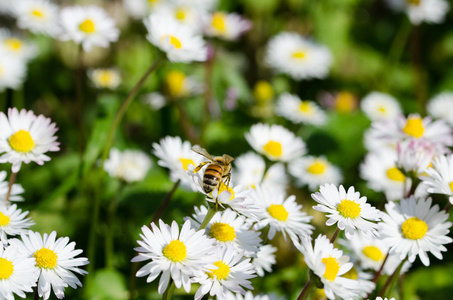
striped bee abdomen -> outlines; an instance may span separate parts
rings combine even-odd
[[[210,164],[206,169],[203,178],[203,190],[207,193],[209,193],[213,191],[218,185],[223,174],[223,168],[220,166],[216,164]]]

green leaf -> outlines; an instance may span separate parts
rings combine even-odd
[[[125,280],[121,273],[115,270],[107,269],[102,269],[97,271],[94,275],[87,277],[87,283],[85,289],[86,299],[97,300],[119,300],[128,299],[129,292],[128,292]]]

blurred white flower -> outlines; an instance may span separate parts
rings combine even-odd
[[[165,98],[161,93],[157,92],[151,92],[153,93],[148,93],[143,95],[141,99],[142,102],[148,105],[151,109],[155,111],[159,110],[167,104],[167,100]]]
[[[26,75],[27,68],[26,67],[26,59],[20,58],[6,50],[0,48],[0,92],[2,92],[5,88],[18,89],[23,82]]]
[[[437,119],[441,119],[448,123],[451,126],[453,126],[453,92],[443,92],[438,94],[429,100],[427,106],[427,110],[429,115]]]
[[[306,100],[302,101],[298,96],[287,93],[283,93],[279,98],[276,107],[276,114],[285,118],[296,124],[301,123],[309,124],[319,126],[325,123],[327,118],[325,113],[318,105],[311,101]]]
[[[10,204],[5,201],[6,200],[6,196],[9,188],[9,183],[6,179],[7,175],[7,171],[0,171],[0,205],[3,205]],[[21,195],[24,191],[24,190],[20,184],[13,184],[12,186],[10,195],[8,201],[23,201],[23,197]]]
[[[427,176],[419,176],[424,186],[426,186],[428,193],[437,193],[446,195],[449,197],[449,201],[453,204],[453,154],[448,154],[435,157],[432,162],[432,167],[426,169],[425,171]]]
[[[138,150],[125,150],[122,152],[117,149],[113,148],[110,151],[109,158],[105,161],[104,166],[105,171],[112,177],[121,179],[129,183],[134,182],[142,181],[145,177],[152,163],[148,155],[142,151]]]
[[[27,61],[33,59],[37,54],[37,50],[36,46],[32,43],[16,35],[12,35],[10,31],[6,29],[0,29],[0,54],[3,50],[6,52],[20,59]]]
[[[408,16],[412,24],[417,25],[423,22],[432,23],[442,23],[444,20],[446,15],[449,10],[450,6],[448,2],[443,0],[387,0],[390,7],[396,11],[400,11],[405,12]]]
[[[327,183],[331,183],[337,185],[342,181],[342,175],[340,169],[336,166],[332,164],[324,157],[306,156],[296,159],[289,164],[288,169],[289,173],[296,179],[296,183],[300,186],[308,185],[308,188],[312,191],[318,190],[320,185]]]
[[[117,89],[121,82],[121,76],[119,72],[116,68],[101,68],[97,69],[88,69],[88,76],[90,80],[91,80],[95,87],[100,88],[105,88],[113,90]]]
[[[370,92],[361,100],[360,105],[362,110],[369,119],[373,121],[383,119],[394,119],[403,112],[402,111],[398,101],[393,97],[387,94],[379,92]]]
[[[61,27],[59,21],[59,9],[57,5],[48,0],[21,0],[19,1],[12,1],[12,10],[17,19],[17,24],[19,28],[26,29],[34,33],[38,33],[54,37],[61,33]]]
[[[205,16],[204,20],[204,24],[206,35],[220,38],[229,41],[235,40],[248,31],[252,28],[252,22],[235,13],[228,13],[219,11]]]
[[[182,71],[176,70],[171,70],[165,75],[164,79],[166,88],[169,95],[174,98],[178,98],[191,96],[200,94],[204,91],[203,84],[198,80],[192,76],[186,76]]]
[[[434,156],[439,154],[443,154],[436,151],[435,145],[427,141],[423,140],[406,140],[397,143],[397,157],[396,166],[401,170],[407,173],[412,172],[416,175],[422,174],[431,163]]]

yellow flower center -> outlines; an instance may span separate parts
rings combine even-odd
[[[355,280],[358,278],[358,273],[356,268],[354,267],[352,267],[349,271],[342,275],[342,277],[350,279]]]
[[[184,243],[179,240],[173,240],[166,246],[165,247],[163,251],[163,255],[170,260],[174,262],[180,262],[184,260],[187,256],[187,248]]]
[[[280,142],[276,142],[276,141],[271,140],[263,146],[263,149],[268,155],[279,158],[282,154],[282,146]]]
[[[270,83],[266,81],[262,80],[261,80],[256,83],[254,87],[253,94],[255,98],[259,104],[262,104],[269,101],[270,100],[274,97],[274,91]]]
[[[21,152],[26,153],[30,151],[34,148],[35,144],[29,132],[25,130],[19,130],[9,138],[9,143],[12,149],[18,152]]]
[[[0,213],[0,226],[5,226],[9,224],[10,220],[10,218],[2,213],[1,211]]]
[[[178,11],[177,9],[175,15],[178,20],[183,21],[186,17],[186,11],[182,9],[178,9]]]
[[[367,246],[363,248],[362,252],[364,255],[372,260],[377,261],[381,261],[383,257],[383,255],[382,251],[378,248],[374,246]]]
[[[220,12],[214,12],[212,18],[212,27],[221,32],[223,32],[226,30],[225,21],[225,14]]]
[[[168,72],[165,78],[166,86],[167,84],[169,94],[173,97],[177,97],[182,95],[185,93],[184,82],[186,78],[185,74],[182,72],[178,70],[174,70],[169,72]]]
[[[8,279],[13,273],[14,269],[12,262],[4,258],[0,258],[0,280],[4,279]]]
[[[301,112],[306,115],[311,115],[313,112],[313,105],[309,102],[311,101],[302,101],[299,107],[300,112]]]
[[[86,19],[86,20],[82,22],[79,26],[79,29],[84,32],[89,34],[94,32],[95,30],[95,26],[92,20],[90,19]]]
[[[225,191],[228,191],[231,195],[229,199],[227,200],[229,201],[235,198],[235,194],[234,189],[226,185],[222,182],[221,182],[218,189],[218,194],[220,194]]]
[[[21,50],[23,45],[22,41],[20,39],[14,38],[9,38],[4,41],[5,46],[11,50],[16,52]]]
[[[453,192],[453,181],[449,183],[450,190]]]
[[[44,14],[41,10],[39,10],[35,9],[31,11],[31,15],[34,17],[39,18],[43,18]]]
[[[107,86],[110,85],[114,77],[112,72],[107,70],[105,71],[101,71],[98,78],[99,83],[103,86]]]
[[[405,177],[403,173],[396,167],[391,167],[393,168],[389,168],[386,172],[387,177],[392,180],[402,182],[405,180]]]
[[[216,222],[218,223],[214,223],[211,225],[210,232],[211,236],[220,241],[223,242],[233,241],[235,239],[236,235],[234,228],[228,224],[224,223]]]
[[[344,217],[353,219],[359,217],[360,215],[361,209],[359,204],[352,200],[343,199],[339,204],[338,203],[337,209],[340,214]]]
[[[409,117],[405,126],[403,129],[404,133],[406,133],[406,134],[414,137],[417,138],[421,137],[424,133],[424,128],[421,117],[415,116],[417,117]]]
[[[340,267],[339,262],[333,257],[325,257],[327,258],[323,258],[322,261],[325,264],[326,268],[325,272],[323,275],[323,277],[330,281],[334,281],[339,271]]]
[[[307,170],[309,173],[317,175],[323,174],[325,170],[325,166],[324,162],[316,160],[315,161],[315,162],[308,167]]]
[[[336,97],[335,102],[335,106],[337,111],[345,113],[351,112],[355,107],[356,105],[356,100],[353,94],[349,92],[340,92]]]
[[[150,4],[154,4],[160,1],[158,0],[148,0],[149,5]]]
[[[385,107],[381,106],[378,107],[378,112],[383,115],[386,115],[387,113],[387,109]]]
[[[193,160],[184,158],[181,158],[179,159],[184,169],[184,170],[188,170],[188,166],[191,164],[194,165],[194,164]]]
[[[416,217],[412,217],[408,219],[401,225],[401,227],[402,233],[404,237],[408,239],[415,240],[420,239],[425,236],[425,235],[428,230],[428,225],[422,220]]]
[[[267,210],[270,215],[274,218],[280,221],[286,221],[288,218],[289,213],[288,212],[283,205],[279,204],[277,205],[275,204],[271,204]]]
[[[212,269],[208,270],[211,271],[207,273],[209,277],[213,279],[214,279],[216,276],[217,280],[221,280],[225,279],[229,275],[230,269],[228,265],[226,264],[221,260],[216,262],[213,264],[219,268],[217,269]]]
[[[301,59],[305,58],[306,54],[306,52],[301,50],[297,50],[299,51],[296,51],[292,53],[292,57],[297,59]]]
[[[36,260],[36,265],[40,268],[52,269],[56,267],[57,263],[58,256],[57,255],[54,251],[47,248],[41,248],[41,249],[37,251],[33,254],[33,258],[34,256]]]
[[[407,0],[407,3],[410,4],[415,5],[419,5],[421,1],[422,0]]]

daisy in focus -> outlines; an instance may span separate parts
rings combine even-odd
[[[105,171],[113,178],[118,178],[124,181],[129,183],[142,181],[145,177],[152,164],[150,159],[147,154],[139,150],[126,150],[122,152],[114,148],[110,150],[109,158],[105,161],[104,166]]]
[[[324,157],[305,156],[295,160],[288,166],[288,170],[291,175],[296,179],[296,183],[300,186],[308,185],[309,190],[314,191],[318,189],[320,185],[327,183],[331,183],[337,185],[342,181],[342,175],[340,169],[336,166],[332,164]]]
[[[105,69],[92,69],[88,70],[88,76],[91,81],[96,88],[105,88],[113,90],[117,89],[121,82],[121,76],[118,70],[114,68],[107,68]]]
[[[65,41],[72,40],[77,44],[81,44],[84,51],[89,52],[95,46],[106,48],[109,44],[118,40],[119,35],[119,31],[115,26],[114,20],[107,15],[106,11],[102,8],[97,6],[92,5],[90,6],[75,6],[62,8],[61,17],[62,30],[61,39]]]
[[[13,184],[11,190],[8,202],[6,202],[6,196],[8,192],[9,187],[9,183],[6,179],[7,175],[7,171],[0,171],[0,205],[9,205],[9,202],[19,201],[23,201],[23,197],[21,195],[24,191],[24,190],[20,184]]]
[[[402,111],[398,101],[393,97],[387,94],[378,92],[372,92],[367,95],[361,100],[360,105],[361,109],[369,119],[373,121],[383,119],[394,119],[402,113]]]
[[[451,126],[453,126],[453,92],[443,92],[430,99],[427,105],[427,110],[429,115],[437,119],[441,119],[448,123]]]
[[[281,116],[287,119],[296,124],[302,123],[309,124],[317,126],[325,124],[327,118],[325,112],[317,105],[311,101],[302,101],[298,96],[287,93],[284,93],[279,97],[276,108],[276,114]]]
[[[162,15],[156,15],[152,14],[143,21],[148,33],[146,36],[149,42],[163,51],[171,62],[178,62],[189,63],[193,61],[206,61],[207,57],[207,49],[206,44],[202,37],[191,28],[185,25],[179,23],[173,19],[166,18]]]
[[[205,30],[207,36],[217,37],[224,40],[231,41],[238,39],[239,37],[252,28],[252,22],[235,13],[229,13],[218,11],[208,16],[204,22]]]
[[[265,59],[269,66],[280,73],[285,73],[297,80],[306,80],[314,78],[322,79],[327,77],[332,63],[332,55],[330,51],[327,47],[317,44],[293,32],[283,32],[271,39],[267,46]]]
[[[344,276],[353,266],[348,256],[344,255],[342,251],[334,248],[325,235],[319,235],[314,242],[314,246],[312,245],[311,238],[304,238],[301,244],[297,243],[295,245],[298,250],[302,252],[305,261],[307,265],[319,279],[322,282],[325,294],[328,299],[336,299],[336,297],[343,299],[357,298],[358,294],[358,281],[346,278]]]
[[[37,55],[37,49],[35,45],[30,42],[23,39],[17,36],[11,34],[9,30],[5,29],[0,29],[0,52],[4,51],[22,60],[29,61]]]
[[[215,262],[206,266],[207,271],[197,273],[193,280],[201,285],[200,286],[195,295],[194,299],[198,300],[202,299],[204,295],[209,294],[211,296],[221,297],[225,297],[229,291],[236,293],[246,294],[244,288],[253,289],[253,288],[249,279],[256,277],[253,265],[250,263],[250,259],[244,259],[242,253],[239,253],[232,248],[228,247],[223,248],[217,247],[214,255],[216,258]]]
[[[432,23],[442,23],[444,20],[446,15],[449,10],[450,6],[448,2],[444,0],[387,0],[390,7],[396,11],[400,11],[405,12],[408,16],[411,23],[415,25],[419,25],[423,22]]]
[[[300,239],[310,235],[314,227],[308,223],[313,218],[302,211],[302,205],[296,203],[296,196],[292,195],[286,198],[284,191],[278,190],[272,190],[266,187],[257,186],[256,188],[250,192],[249,198],[253,200],[261,208],[260,221],[256,226],[259,230],[269,225],[268,239],[274,239],[276,232],[282,232],[284,239],[288,235],[293,241],[297,241],[299,237]]]
[[[0,163],[4,163],[8,162],[12,164],[12,172],[16,173],[20,170],[22,162],[27,164],[33,161],[42,166],[45,161],[49,161],[51,158],[44,154],[49,151],[59,151],[59,143],[55,141],[58,137],[54,135],[58,129],[55,123],[51,123],[50,119],[46,118],[42,115],[36,116],[33,112],[23,109],[19,112],[16,108],[8,108],[8,117],[2,112],[0,112],[0,154],[3,153],[0,157]]]
[[[37,281],[39,274],[39,270],[35,266],[35,262],[34,258],[28,257],[18,252],[16,248],[12,246],[7,246],[5,249],[1,244],[0,247],[0,299],[13,300],[15,299],[14,294],[22,298],[26,298],[25,292],[32,293]]]
[[[386,211],[383,215],[380,225],[380,231],[382,240],[390,249],[391,253],[397,254],[401,260],[408,258],[409,262],[414,262],[417,255],[425,266],[429,266],[430,262],[428,252],[432,254],[438,259],[442,259],[442,252],[448,251],[444,245],[453,242],[453,239],[448,236],[449,230],[452,224],[451,222],[446,222],[449,216],[445,211],[441,211],[438,205],[432,205],[431,198],[417,200],[412,195],[409,199],[402,199],[400,203],[390,202],[385,205]]]
[[[328,219],[326,222],[326,226],[331,226],[337,223],[338,229],[345,230],[346,239],[351,239],[354,235],[354,231],[358,230],[368,236],[378,236],[378,224],[373,222],[381,221],[381,212],[366,202],[366,197],[361,195],[351,186],[347,192],[341,184],[337,189],[336,184],[326,184],[321,186],[319,192],[312,194],[312,198],[320,204],[312,207],[316,210],[327,214]]]
[[[357,281],[358,282],[358,286],[356,288],[358,295],[364,299],[366,299],[367,295],[371,293],[372,293],[376,286],[376,285],[373,281],[372,283],[373,275],[370,273],[368,273],[364,271],[360,268],[354,265],[353,266],[348,272],[343,275],[344,278],[346,278]]]
[[[28,211],[22,212],[22,210],[17,208],[16,204],[8,206],[0,205],[0,240],[5,246],[8,242],[8,236],[11,237],[25,233],[28,231],[29,227],[35,224],[30,218],[26,218]]]
[[[17,19],[17,26],[22,29],[26,29],[34,33],[47,35],[51,37],[56,37],[61,31],[59,20],[59,9],[57,5],[48,0],[22,0],[20,1],[12,1],[13,5],[12,10]]]
[[[249,133],[245,133],[245,138],[254,150],[264,155],[272,161],[278,161],[287,162],[295,159],[303,155],[306,151],[306,147],[304,141],[300,138],[294,135],[294,133],[280,125],[272,125],[259,123],[252,126]]]
[[[453,154],[452,154],[435,157],[432,163],[432,167],[425,170],[427,176],[420,176],[421,181],[427,188],[427,193],[434,193],[443,194],[449,197],[450,203],[453,203]]]
[[[17,89],[22,85],[26,75],[26,61],[10,53],[6,50],[0,48],[0,93],[6,88]]]
[[[211,263],[216,259],[210,254],[214,251],[213,240],[208,238],[204,234],[204,230],[196,231],[192,229],[189,220],[186,221],[180,231],[176,221],[172,222],[171,227],[159,219],[159,228],[153,223],[151,223],[151,229],[147,226],[143,226],[140,236],[143,239],[136,242],[141,246],[134,249],[139,254],[131,260],[137,262],[151,260],[136,273],[137,278],[147,276],[147,283],[151,282],[161,275],[159,282],[158,293],[163,295],[172,279],[178,289],[182,287],[188,293],[191,287],[191,277],[197,272],[203,272],[207,271],[205,266]]]
[[[18,247],[19,251],[34,259],[36,267],[39,269],[38,290],[38,295],[45,300],[49,299],[52,290],[58,299],[64,298],[64,289],[69,286],[75,289],[83,285],[74,273],[85,275],[87,272],[79,268],[89,263],[88,259],[84,257],[75,257],[83,252],[75,249],[75,242],[70,242],[68,237],[61,237],[57,239],[55,230],[49,235],[45,233],[42,237],[38,232],[28,231],[28,234],[21,234],[22,241],[16,239],[11,240],[11,244]]]

